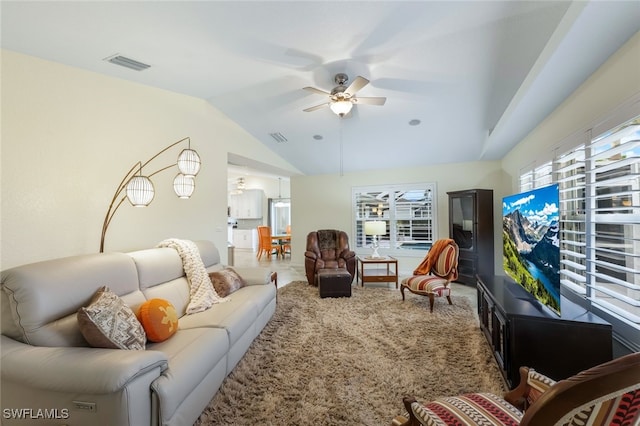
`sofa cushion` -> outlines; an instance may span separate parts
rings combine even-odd
[[[106,285],[116,294],[122,297],[128,305],[133,306],[145,301],[143,294],[139,291],[136,267],[130,256],[120,253],[101,253],[61,258],[24,265],[2,271],[1,319],[2,333],[22,342],[38,346],[48,346],[63,347],[88,345],[79,329],[76,314],[79,308],[88,304],[92,297],[99,288]]]
[[[178,318],[177,313],[173,305],[167,300],[158,298],[154,298],[142,304],[138,312],[138,317],[145,331],[148,340],[155,342],[160,342],[165,340],[172,336],[178,330]]]
[[[254,305],[259,316],[276,298],[276,287],[271,283],[267,284],[247,286],[240,289],[233,294],[232,298],[232,302],[239,303],[243,301]]]
[[[140,350],[145,348],[146,336],[142,326],[131,309],[117,295],[110,291],[108,287],[103,286],[96,292],[89,305],[78,310],[77,316],[81,333],[91,346],[102,348]]]
[[[198,249],[203,262],[206,268],[213,265],[220,264],[220,256],[219,251],[213,242],[206,240],[198,240],[194,242]]]
[[[448,287],[449,281],[446,279],[433,275],[415,275],[402,280],[402,284],[416,293],[421,293],[426,295],[433,294],[439,297],[446,296],[451,296],[450,287]]]
[[[211,308],[205,311],[185,316],[180,319],[179,329],[189,329],[205,327],[224,328],[227,332],[231,347],[250,329],[254,330],[256,320],[258,315],[258,311],[255,304],[250,301],[243,298],[238,298],[232,297],[225,302],[216,304]]]
[[[227,267],[219,271],[209,273],[209,277],[216,292],[221,297],[226,297],[246,285],[242,277],[232,268]]]

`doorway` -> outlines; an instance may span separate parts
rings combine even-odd
[[[290,232],[291,216],[291,202],[289,198],[269,198],[269,225],[271,228],[273,235],[283,235]]]

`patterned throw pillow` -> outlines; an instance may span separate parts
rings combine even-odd
[[[140,350],[145,349],[146,336],[143,328],[133,312],[120,297],[110,291],[108,287],[102,286],[94,295],[89,305],[78,310],[77,317],[81,333],[92,347],[117,349]]]
[[[222,270],[210,273],[209,277],[216,292],[221,297],[225,297],[246,285],[244,281],[233,268],[227,267]]]
[[[138,317],[146,333],[148,340],[154,342],[160,342],[166,340],[174,334],[178,328],[178,318],[177,313],[173,305],[168,301],[163,299],[155,298],[147,301],[141,305],[138,313]]]

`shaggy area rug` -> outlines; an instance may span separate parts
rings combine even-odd
[[[317,288],[301,281],[292,283],[278,290],[278,302],[275,315],[225,382],[197,421],[197,425],[388,425],[393,417],[404,412],[402,396],[414,395],[420,400],[475,391],[487,391],[499,394],[505,392],[495,360],[481,332],[468,299],[452,296],[454,305],[448,305],[444,299],[436,301],[433,313],[429,313],[428,298],[408,293],[406,301],[402,301],[399,290],[353,286],[352,298],[319,298]]]

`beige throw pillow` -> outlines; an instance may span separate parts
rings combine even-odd
[[[120,297],[110,291],[108,287],[102,286],[94,295],[89,305],[78,310],[77,317],[81,333],[92,347],[135,350],[145,350],[146,336],[143,328],[133,312]]]
[[[247,284],[233,268],[227,267],[219,271],[209,273],[209,277],[216,292],[221,297],[225,297],[231,294]]]

